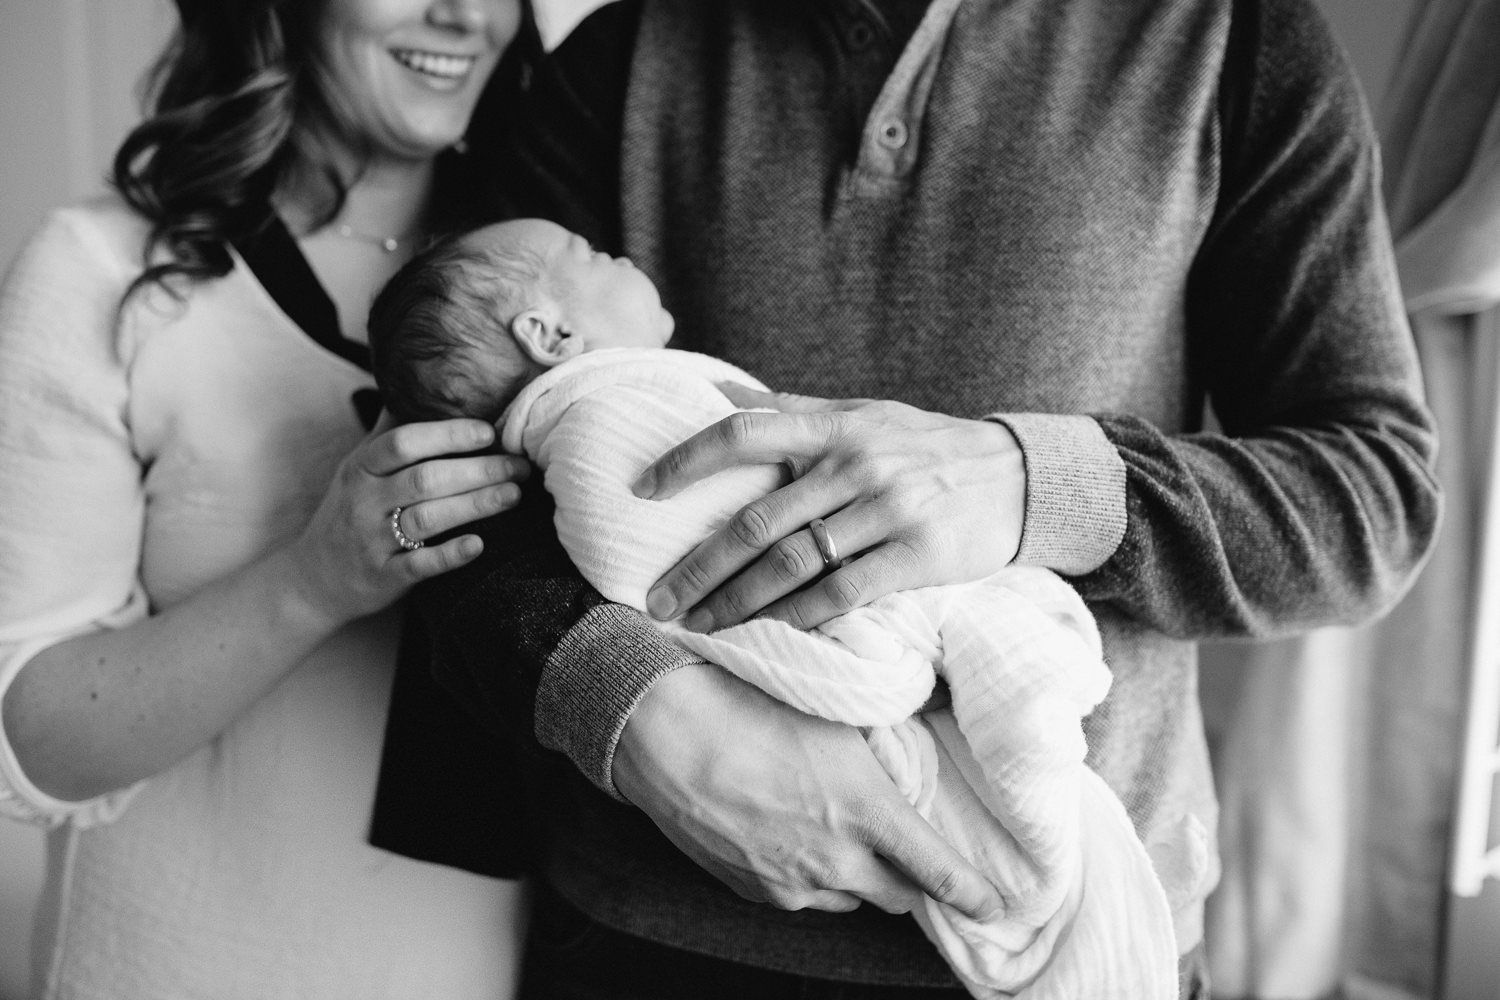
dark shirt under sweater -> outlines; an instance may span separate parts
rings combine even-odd
[[[1194,639],[1267,635],[1368,617],[1401,594],[1430,544],[1439,506],[1430,468],[1434,446],[1380,211],[1373,137],[1345,63],[1306,0],[976,0],[960,5],[933,68],[897,93],[870,94],[848,62],[848,0],[647,0],[631,47],[635,4],[606,8],[535,73],[528,99],[546,111],[515,137],[503,173],[516,211],[548,215],[629,256],[657,281],[681,331],[674,345],[725,357],[779,389],[820,395],[886,397],[966,417],[999,413],[1023,446],[1029,480],[1021,560],[1065,572],[1097,613],[1115,686],[1086,724],[1090,763],[1117,792],[1148,847],[1193,829],[1203,838],[1202,878],[1176,910],[1186,949],[1213,877],[1215,808],[1198,710]],[[486,525],[487,551],[478,563],[421,587],[416,599],[437,679],[480,719],[520,741],[540,871],[566,898],[604,923],[665,943],[771,968],[867,982],[951,984],[954,980],[910,921],[863,908],[853,914],[785,913],[742,901],[679,854],[639,812],[609,797],[612,746],[635,698],[686,657],[632,611],[606,604],[577,579],[549,535],[545,501]],[[1224,433],[1201,429],[1204,400],[1211,399]],[[870,119],[850,114],[850,100],[874,102]]]

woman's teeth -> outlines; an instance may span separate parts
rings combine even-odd
[[[457,79],[468,73],[476,63],[476,58],[471,56],[455,56],[412,50],[394,50],[392,54],[396,60],[412,70],[427,75],[444,79]]]

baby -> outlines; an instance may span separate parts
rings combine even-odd
[[[1092,617],[1071,587],[1049,571],[1021,566],[978,582],[891,594],[806,633],[774,620],[754,619],[704,636],[670,622],[662,626],[682,645],[800,710],[863,728],[873,754],[924,817],[997,885],[1006,913],[979,924],[926,897],[913,915],[975,997],[1019,995],[1039,1000],[1084,996],[1152,1000],[1176,996],[1176,949],[1166,893],[1116,796],[1085,764],[1081,723],[1110,685]],[[500,422],[502,446],[532,458],[556,504],[557,535],[580,571],[605,597],[643,610],[650,585],[749,501],[780,487],[782,471],[766,466],[727,469],[666,500],[637,499],[630,486],[660,453],[736,410],[718,385],[765,386],[734,366],[701,354],[664,348],[675,327],[652,282],[626,260],[612,258],[553,223],[530,219],[495,224],[439,243],[410,261],[377,298],[368,324],[375,372],[387,406],[403,421],[467,415]],[[952,708],[919,712],[940,674],[952,690]]]
[[[620,347],[662,348],[671,337],[675,320],[662,306],[655,284],[628,261],[594,250],[586,239],[546,220],[522,219],[499,223],[438,242],[407,264],[376,298],[368,324],[375,376],[388,409],[401,421],[468,416],[495,421],[525,385],[545,371],[591,350]]]

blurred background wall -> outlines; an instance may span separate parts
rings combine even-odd
[[[0,0],[0,195],[0,261],[6,265],[49,208],[99,189],[114,146],[137,116],[136,84],[143,70],[168,35],[174,18],[171,0]],[[36,830],[0,818],[0,1000],[20,1000],[26,993],[31,914],[41,877],[42,835]]]

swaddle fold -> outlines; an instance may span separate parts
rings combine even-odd
[[[665,626],[680,644],[802,711],[863,728],[869,746],[898,788],[944,838],[991,880],[1004,901],[1003,913],[981,923],[927,897],[912,915],[974,997],[1049,1000],[1167,1000],[1177,995],[1175,939],[1166,894],[1117,796],[1086,765],[1082,720],[1106,694],[1110,681],[1092,616],[1074,590],[1050,571],[1016,566],[978,582],[893,593],[807,633],[768,619],[756,619],[706,635]],[[783,473],[772,467],[726,469],[666,501],[639,500],[629,486],[666,449],[736,409],[714,384],[725,380],[764,388],[734,366],[691,352],[626,349],[594,352],[568,362],[529,385],[503,418],[502,443],[534,459],[555,502],[558,534],[584,576],[607,598],[643,609],[649,586],[746,503],[779,486]],[[939,675],[953,692],[951,708],[920,713]]]

